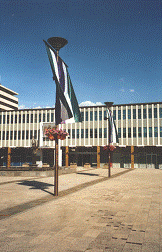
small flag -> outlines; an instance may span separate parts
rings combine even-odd
[[[55,115],[55,121],[56,125],[63,123],[81,122],[81,116],[78,103],[72,84],[68,71],[67,66],[64,62],[59,56],[57,61],[57,56],[56,52],[51,45],[44,41],[45,43],[48,56],[53,74],[53,79],[55,80],[56,86],[56,94]]]
[[[113,115],[112,115],[110,110],[108,108],[107,113],[108,113],[109,127],[109,135],[110,143],[117,143],[119,142],[118,137],[118,136],[115,123],[113,117]]]

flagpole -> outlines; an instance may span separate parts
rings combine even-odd
[[[69,42],[65,39],[60,37],[52,37],[47,40],[50,45],[56,50],[57,54],[57,59],[56,59],[58,63],[59,57],[59,50],[67,44]],[[59,155],[58,150],[58,139],[56,135],[55,140],[55,161],[54,178],[54,196],[58,196],[58,159]],[[60,126],[58,125],[57,124],[56,119],[56,115],[57,111],[56,110],[56,105],[55,108],[55,120],[56,126],[55,126],[57,130],[57,126]],[[56,95],[57,93],[57,86],[56,88]]]
[[[108,151],[108,177],[111,177],[111,173],[112,161],[112,157],[110,149]],[[108,119],[108,123],[109,123],[108,126],[108,146],[110,146],[111,140],[111,127],[109,118],[105,118],[107,121]],[[105,102],[105,104],[108,110],[109,110],[113,103],[114,102]]]

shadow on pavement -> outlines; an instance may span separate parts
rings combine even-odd
[[[92,173],[94,174],[91,173],[87,173],[79,172],[76,174],[83,175],[96,176],[100,176],[97,174]]]
[[[46,183],[32,180],[28,181],[25,180],[17,183],[19,185],[29,186],[30,188],[28,189],[34,189],[41,190],[48,193],[53,195],[54,194],[46,190],[50,188],[48,187],[55,186],[52,184]]]

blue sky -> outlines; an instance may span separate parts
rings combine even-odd
[[[152,102],[162,101],[162,49],[162,29],[161,0],[81,0],[55,0],[51,1],[33,0],[2,0],[0,13],[1,19],[1,61],[0,80],[1,84],[19,93],[19,106],[26,108],[54,106],[55,102],[55,84],[52,78],[52,74],[43,40],[47,40],[50,37],[63,37],[67,39],[68,43],[64,48],[60,50],[60,55],[69,67],[69,71],[73,85],[79,104],[94,104],[103,103],[106,101],[112,101],[116,104],[129,103]]]

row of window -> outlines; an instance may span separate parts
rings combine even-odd
[[[128,138],[132,138],[131,137],[135,138],[137,137],[137,133],[138,133],[138,137],[142,137],[142,128],[140,127],[138,127],[138,132],[135,131],[137,131],[135,126],[134,128],[133,126],[133,136],[131,133],[131,128],[128,128]],[[149,127],[149,131],[148,133],[149,137],[153,137],[154,134],[154,137],[158,137],[158,127],[154,127],[154,129],[151,127]],[[143,137],[147,137],[147,127],[143,127]],[[118,138],[121,138],[121,128],[118,128]],[[126,138],[126,128],[123,128],[123,138]],[[162,137],[162,127],[160,127],[160,137]]]
[[[6,115],[3,115],[3,124],[7,123],[7,124],[11,123],[12,125],[14,121],[15,124],[20,123],[29,123],[29,114],[25,115],[26,114],[21,115],[20,113],[17,117],[17,114],[15,114],[15,118],[12,114],[10,118],[8,114],[6,118]],[[41,113],[39,113],[39,118],[38,118],[37,114],[33,115],[32,113],[30,116],[30,123],[37,123],[39,119],[39,122],[50,122],[50,114],[48,113],[47,112],[47,117],[46,119],[46,114],[44,113],[43,112],[43,117]],[[51,122],[54,122],[54,113],[51,113],[51,118]],[[2,115],[0,115],[0,124],[2,124]]]
[[[12,114],[11,115],[11,119],[9,115],[3,115],[3,124],[7,123],[7,124],[11,123],[12,125],[14,121],[15,124],[20,123],[29,123],[46,122],[50,122],[50,113],[47,113],[47,117],[45,113],[42,115],[40,112],[39,115],[35,114],[36,115],[31,114],[29,119],[29,114],[25,115],[26,114],[21,115],[20,113],[17,117],[17,113],[14,118]],[[98,115],[98,111],[90,111],[90,115],[88,111],[84,112],[81,112],[81,115],[82,121],[102,121],[106,116],[107,118],[107,112],[105,109],[104,114],[104,118],[102,118],[102,110],[101,112],[100,110]],[[138,119],[136,118],[141,119],[141,109],[138,109],[138,114],[137,116],[136,109],[133,109],[133,116],[131,113],[131,109],[128,109],[128,112],[127,119]],[[148,111],[148,118],[151,119],[152,117],[152,108],[149,108]],[[146,119],[147,117],[147,111],[144,107],[143,112],[143,119]],[[157,118],[157,108],[154,108],[153,114],[154,112],[154,118]],[[123,109],[123,120],[125,120],[126,118],[126,109]],[[159,118],[162,118],[162,108],[159,108]],[[118,110],[118,120],[121,120],[121,110]],[[117,116],[116,114],[116,110],[114,110],[113,113],[114,120],[116,120]],[[54,113],[51,113],[51,122],[54,122]],[[0,124],[2,124],[2,115],[0,115]]]
[[[30,136],[30,138],[31,140],[34,135],[34,139],[37,139],[37,130],[34,130],[34,133],[33,130],[26,130],[26,136],[24,130],[22,130],[22,134],[20,130],[18,131],[10,131],[10,138],[9,135],[9,131],[6,131],[6,138],[5,135],[5,131],[0,132],[0,140],[16,140],[18,137],[18,140],[22,139],[23,141],[24,139],[28,140]],[[102,127],[101,129],[100,127],[98,132],[97,127],[94,131],[94,138],[97,138],[99,133],[99,138],[102,138]],[[85,132],[82,128],[81,131],[81,138],[88,138],[89,136],[89,134],[88,129],[85,129]],[[75,138],[75,129],[72,129],[72,131],[70,130],[68,130],[69,136],[71,136],[74,140]],[[77,140],[79,137],[80,131],[78,128],[76,131],[76,136]],[[107,138],[107,128],[104,128],[104,138]],[[90,129],[90,138],[93,138],[93,129]]]
[[[69,136],[73,139],[75,139],[75,136],[78,140],[80,135],[81,135],[81,138],[90,138],[88,137],[92,138],[95,137],[93,138],[98,138],[99,135],[99,138],[103,138],[101,137],[107,138],[107,128],[104,128],[104,132],[102,137],[102,128],[99,128],[99,131],[96,127],[94,130],[94,134],[93,131],[93,129],[90,129],[90,132],[89,129],[81,129],[81,131],[80,133],[80,129],[77,129],[75,134],[75,129],[72,129],[72,132],[70,129],[68,130]],[[76,137],[75,135],[76,133]]]
[[[81,138],[99,138],[107,138],[107,128],[104,128],[104,130],[102,133],[102,128],[98,128],[100,129],[95,128],[93,133],[93,129],[90,129],[90,131],[87,129],[81,129],[81,132],[78,128],[75,132],[75,129],[70,130],[70,128],[68,131],[70,138],[75,139],[75,136],[78,140],[81,134]],[[18,140],[22,139],[22,140],[26,139],[26,140],[30,139],[34,136],[35,139],[37,139],[37,130],[26,130],[26,136],[25,134],[25,130],[19,131],[21,130],[17,131],[10,131],[10,137],[9,135],[9,131],[6,131],[6,135],[5,136],[5,131],[0,132],[0,140],[14,140],[18,139]],[[132,136],[131,129],[132,128],[128,128],[128,132],[126,132],[126,128],[123,128],[123,138],[126,138],[126,134],[128,134],[128,138],[132,138],[130,137],[136,138],[138,134],[138,137],[142,137],[142,128],[140,127],[138,127],[138,133],[136,127],[133,127],[133,134]],[[149,137],[158,137],[158,127],[153,127],[155,128],[149,127],[149,131],[148,133]],[[147,137],[147,127],[143,127],[143,137]],[[121,128],[118,128],[118,138],[121,138]],[[162,137],[162,127],[160,127],[160,137]]]
[[[128,109],[127,119],[138,119],[136,118],[141,119],[141,109],[138,109],[138,114],[137,116],[136,109],[133,109],[133,114],[132,116],[131,109]],[[150,120],[152,117],[152,108],[149,108],[148,110],[148,114],[147,116],[147,111],[144,107],[143,112],[143,119],[146,119],[148,117]],[[154,118],[157,118],[157,108],[154,108],[153,112],[154,114]],[[123,109],[123,120],[125,120],[126,118],[126,109]],[[159,118],[162,118],[162,108],[159,108]],[[121,120],[121,110],[118,110],[118,120]],[[117,116],[116,114],[116,110],[114,110],[113,113],[114,120],[116,120]]]
[[[10,131],[10,137],[9,135],[9,131],[6,131],[6,135],[5,136],[5,131],[1,131],[3,132],[0,131],[0,140],[2,139],[3,140],[15,140],[19,139],[17,140],[23,139],[21,140],[28,139],[26,140],[31,139],[32,139],[34,135],[34,139],[37,139],[37,130],[32,131],[34,130],[32,130],[28,131],[30,130],[26,130],[26,136],[25,134],[25,130],[20,131],[20,130],[18,131]],[[39,135],[39,132],[38,133]]]

